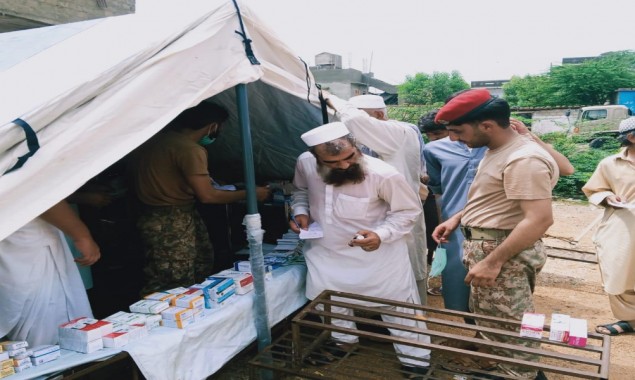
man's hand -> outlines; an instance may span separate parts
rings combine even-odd
[[[605,198],[605,202],[607,207],[611,207],[617,209],[623,208],[621,207],[612,205],[609,203],[615,203],[619,204],[622,203],[622,197],[621,197],[618,195],[610,195]]]
[[[459,227],[460,221],[460,215],[457,219],[456,215],[440,224],[436,227],[432,234],[432,238],[439,244],[446,243],[449,241],[450,234]]]
[[[531,134],[527,126],[521,121],[517,119],[511,118],[510,119],[510,127],[519,134],[523,135],[527,135],[528,133],[531,137]]]
[[[74,245],[83,256],[80,258],[76,258],[75,261],[81,265],[85,266],[89,266],[95,263],[99,260],[101,255],[99,247],[93,239],[89,237],[78,239],[73,241]]]
[[[353,247],[357,246],[368,252],[376,250],[380,247],[381,243],[381,238],[375,233],[371,231],[365,230],[361,230],[357,232],[357,236],[363,236],[363,239],[353,237],[348,244],[349,246]]]
[[[476,287],[494,287],[496,284],[496,280],[501,270],[502,266],[492,263],[486,258],[475,265],[471,268],[466,277],[464,281],[468,285]]]
[[[269,198],[271,194],[271,189],[267,186],[258,186],[260,187],[256,187],[256,196],[258,201],[264,201]]]
[[[308,230],[309,223],[310,219],[308,215],[303,214],[299,214],[294,217],[289,223],[291,230],[296,233],[300,233],[300,229],[307,230]]]

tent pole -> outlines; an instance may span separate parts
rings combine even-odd
[[[262,241],[263,231],[260,224],[260,215],[258,214],[256,194],[255,173],[253,158],[252,143],[250,128],[247,89],[245,84],[237,84],[236,89],[236,94],[238,113],[243,149],[245,180],[247,196],[247,214],[245,221],[250,249],[250,260],[255,289],[254,306],[255,322],[257,334],[259,352],[271,343],[271,335],[265,294],[264,271],[264,262],[262,250]]]

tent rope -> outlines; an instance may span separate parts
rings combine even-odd
[[[19,157],[15,165],[4,173],[3,175],[9,173],[22,167],[27,160],[36,153],[36,152],[40,147],[37,136],[34,130],[28,123],[21,119],[19,117],[12,122],[21,127],[24,131],[26,136],[27,146],[29,150],[25,155]]]
[[[251,45],[252,40],[247,37],[239,7],[236,0],[232,0],[237,12],[238,17],[241,31],[235,31],[235,33],[239,35],[243,38],[243,42],[245,47],[245,52],[249,60],[252,65],[260,65],[260,63],[254,54]]]

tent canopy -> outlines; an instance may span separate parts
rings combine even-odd
[[[28,150],[24,132],[13,120],[21,118],[36,131],[40,148],[21,168],[0,176],[0,240],[73,192],[90,179],[122,158],[156,133],[183,110],[208,99],[227,107],[231,115],[218,140],[209,148],[213,175],[239,181],[242,173],[242,158],[234,86],[243,83],[247,85],[256,174],[258,180],[291,179],[296,157],[306,148],[299,137],[301,133],[321,124],[321,113],[312,76],[304,62],[293,54],[244,4],[239,3],[244,29],[260,65],[253,65],[246,56],[238,14],[232,0],[188,0],[187,5],[175,0],[159,2],[150,12],[2,34],[0,40],[0,172],[5,174]]]

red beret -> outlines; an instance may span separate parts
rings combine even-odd
[[[446,103],[438,112],[435,118],[435,123],[447,125],[467,115],[473,111],[476,111],[492,101],[494,99],[487,89],[475,89],[473,90],[469,90],[458,95]]]

